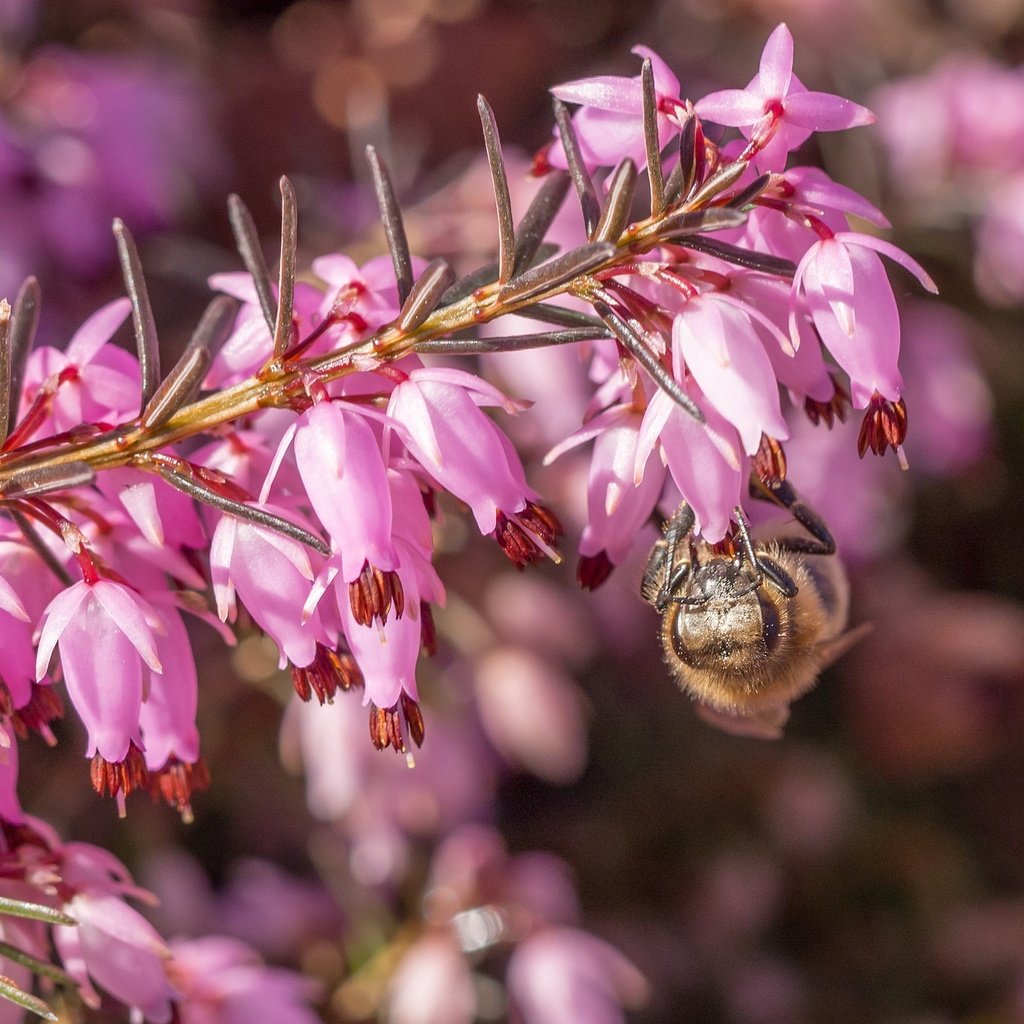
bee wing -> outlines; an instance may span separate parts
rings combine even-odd
[[[702,703],[696,703],[697,714],[711,725],[731,734],[749,738],[770,739],[777,739],[782,736],[783,728],[788,720],[790,712],[788,703],[764,706],[750,713],[732,713],[714,708]]]
[[[819,671],[825,669],[836,661],[857,643],[874,630],[874,624],[867,621],[847,631],[834,639],[821,643],[816,650],[822,659]]]

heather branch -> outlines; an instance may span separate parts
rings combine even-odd
[[[307,389],[311,377],[325,383],[366,368],[366,358],[390,363],[422,345],[512,313],[535,317],[563,327],[586,329],[592,338],[605,333],[586,315],[544,306],[548,300],[564,294],[593,295],[597,278],[634,264],[637,257],[665,242],[665,233],[694,248],[703,248],[765,270],[780,262],[790,274],[793,269],[782,261],[707,240],[689,231],[710,230],[742,222],[743,212],[714,205],[701,211],[701,204],[720,194],[739,177],[745,164],[725,166],[700,193],[677,208],[628,226],[618,239],[588,244],[518,273],[504,285],[496,274],[455,300],[449,298],[456,284],[441,296],[441,304],[419,322],[422,310],[417,299],[415,315],[382,327],[371,337],[316,358],[271,360],[259,373],[235,385],[197,398],[166,415],[161,402],[146,416],[98,434],[69,435],[0,454],[0,495],[8,496],[13,486],[45,485],[50,481],[75,479],[89,467],[94,472],[140,462],[138,458],[270,408],[298,408],[308,402]],[[564,174],[546,181],[517,232],[516,268],[540,250],[539,233],[553,218],[568,182]],[[396,204],[385,216],[395,240],[396,268],[406,266],[407,251],[398,240],[401,223]],[[383,208],[390,210],[394,197],[380,161],[371,153]],[[649,369],[663,389],[670,386],[671,376],[659,365]],[[238,200],[232,203],[233,223],[246,227],[244,208]],[[433,300],[436,285],[431,274],[424,274],[424,293]],[[242,229],[250,263],[254,261],[253,235]],[[654,355],[642,345],[637,358],[649,363]],[[618,336],[621,329],[615,317],[604,324]],[[132,289],[139,296],[138,275],[131,271]],[[550,343],[564,343],[565,335],[558,334]],[[139,301],[140,320],[145,324],[144,306]],[[687,408],[679,393],[672,398]]]

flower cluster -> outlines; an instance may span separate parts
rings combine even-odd
[[[297,280],[295,199],[283,178],[280,277],[272,283],[248,212],[235,196],[229,209],[246,272],[215,275],[217,293],[178,364],[161,376],[155,325],[132,235],[114,222],[128,295],[93,314],[62,351],[31,345],[40,296],[31,279],[0,313],[0,345],[10,386],[0,406],[0,598],[5,759],[0,815],[17,822],[15,734],[42,733],[63,708],[53,683],[60,681],[87,729],[94,787],[119,798],[145,787],[189,815],[192,793],[208,784],[195,723],[197,676],[184,615],[204,621],[232,642],[234,625],[252,622],[273,641],[301,699],[331,704],[340,690],[361,690],[374,746],[406,753],[425,738],[416,663],[437,645],[433,611],[446,599],[434,562],[434,523],[453,506],[467,508],[478,533],[491,537],[518,568],[559,554],[560,521],[533,490],[504,424],[529,406],[448,357],[580,344],[590,386],[583,424],[555,444],[549,458],[593,440],[579,579],[590,590],[604,581],[657,509],[685,501],[693,511],[695,534],[708,544],[730,543],[744,522],[743,501],[753,480],[768,494],[785,479],[790,408],[829,425],[851,405],[864,413],[858,451],[901,451],[907,422],[899,356],[900,317],[880,256],[888,256],[934,288],[915,261],[886,241],[849,229],[847,214],[886,224],[872,204],[811,167],[786,167],[788,155],[814,132],[866,125],[873,115],[841,97],[808,91],[792,73],[792,38],[781,25],[766,44],[759,72],[747,87],[687,101],[671,71],[648,49],[638,77],[585,79],[555,88],[558,135],[533,161],[542,182],[525,216],[516,224],[493,114],[479,101],[499,222],[499,260],[458,280],[442,259],[427,263],[411,256],[387,171],[374,151],[369,156],[390,254],[359,266],[341,253],[322,256]],[[510,983],[528,1007],[535,969],[584,942],[552,927],[536,960],[524,956]],[[564,252],[553,253],[547,232],[572,185],[579,199],[574,227],[558,233]],[[588,972],[629,974],[591,942]],[[138,357],[110,342],[131,312]],[[634,213],[641,170],[649,184],[649,212]],[[713,141],[712,124],[740,129],[740,137]]]
[[[85,843],[64,843],[44,822],[20,815],[17,824],[6,817],[0,839],[0,912],[3,916],[5,998],[0,1018],[14,1021],[9,1012],[26,1009],[52,1020],[58,1019],[44,1002],[29,994],[34,971],[51,979],[49,998],[73,1016],[82,1012],[81,1004],[98,1011],[102,1003],[101,991],[131,1009],[133,1018],[163,1024],[175,1020],[198,1022],[210,1019],[203,1003],[241,1004],[235,1015],[218,1016],[222,1020],[313,1022],[316,1018],[305,1004],[311,993],[301,980],[289,972],[266,969],[255,952],[240,942],[218,938],[169,946],[140,912],[126,902],[127,896],[148,904],[153,896],[135,884],[125,867],[108,852]],[[48,966],[51,941],[62,969]],[[200,953],[206,969],[194,962]]]

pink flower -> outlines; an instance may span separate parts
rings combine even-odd
[[[424,936],[407,949],[389,983],[387,1019],[392,1024],[471,1024],[476,1018],[477,1001],[470,966],[449,934],[434,933]]]
[[[641,479],[635,480],[642,415],[629,403],[613,406],[601,412],[547,454],[545,464],[550,463],[571,448],[593,438],[595,442],[591,458],[587,487],[587,519],[579,545],[581,558],[577,575],[581,585],[592,590],[605,580],[613,567],[622,563],[635,543],[638,532],[649,519],[662,493],[666,470],[659,460],[648,460]]]
[[[147,603],[130,588],[112,581],[101,579],[76,583],[53,599],[44,612],[36,664],[36,679],[44,677],[54,648],[59,644],[63,673],[68,692],[89,733],[88,757],[98,752],[105,761],[115,764],[127,758],[130,742],[142,747],[139,725],[144,665],[155,673],[163,672],[153,633],[154,613]]]
[[[625,1018],[621,1006],[638,1006],[647,997],[647,984],[635,967],[611,946],[581,930],[563,927],[548,927],[537,932],[518,945],[509,963],[507,982],[509,994],[524,1024],[564,1024],[570,1020],[591,1024],[624,1024]]]
[[[892,289],[877,252],[884,253],[914,274],[926,289],[934,293],[937,289],[923,268],[899,248],[879,239],[853,232],[843,232],[820,240],[809,249],[798,266],[793,285],[793,292],[802,296],[806,308],[827,349],[850,378],[852,403],[857,409],[866,407],[876,392],[890,401],[898,401],[902,392],[902,377],[898,368],[900,336],[899,317]],[[795,326],[791,325],[796,345]]]
[[[696,114],[719,124],[749,129],[750,147],[761,170],[783,170],[788,152],[797,148],[815,131],[833,131],[874,123],[875,117],[868,109],[836,95],[809,91],[792,72],[793,39],[786,25],[781,23],[769,36],[762,53],[759,72],[744,90],[729,89],[710,94],[695,104]]]
[[[616,76],[599,76],[577,80],[550,88],[551,93],[566,103],[578,104],[582,107],[573,115],[573,123],[584,162],[590,167],[613,166],[627,156],[641,169],[647,165],[643,129],[643,108],[641,75],[631,78]],[[662,59],[646,46],[635,46],[631,52],[642,58],[651,59],[657,103],[659,140],[662,149],[678,128],[678,120],[672,116],[682,105],[679,95],[679,81]],[[564,169],[567,165],[561,142],[557,137],[548,155],[550,165]]]
[[[55,926],[54,939],[66,971],[74,978],[87,1005],[99,1009],[100,999],[92,985],[93,980],[113,996],[155,1024],[165,1024],[171,1020],[171,999],[174,994],[166,975],[166,965],[170,952],[163,940],[148,922],[117,895],[97,889],[84,889],[63,905],[63,909],[79,923],[75,926]]]
[[[751,307],[714,293],[706,293],[689,299],[674,319],[672,337],[677,379],[684,379],[684,365],[708,401],[739,432],[744,452],[751,456],[757,451],[763,433],[778,439],[786,439],[789,433],[779,405],[778,385],[769,356],[755,328]],[[762,326],[771,322],[755,314]]]
[[[367,564],[380,570],[392,570],[398,567],[398,558],[392,540],[392,508],[386,468],[377,438],[365,419],[337,402],[323,401],[315,404],[299,418],[294,435],[295,460],[312,507],[329,534],[335,557],[331,559],[332,575],[339,571],[344,582],[353,582]]]
[[[749,460],[742,452],[735,429],[698,394],[690,394],[706,417],[704,425],[683,411],[660,390],[653,396],[645,413],[637,448],[636,472],[639,479],[655,444],[660,444],[673,480],[684,498],[694,510],[697,531],[704,540],[714,544],[726,535],[735,508],[739,503],[748,478]]]
[[[510,444],[495,423],[480,411],[478,404],[500,404],[512,413],[518,408],[492,386],[465,371],[426,368],[414,371],[392,391],[387,414],[404,428],[400,436],[412,455],[439,485],[470,505],[481,533],[489,535],[495,528],[498,512],[508,514],[521,512],[534,493],[526,487],[522,467]]]
[[[302,544],[277,532],[229,515],[222,515],[219,520],[210,544],[211,577],[219,617],[225,622],[234,612],[236,591],[254,619],[279,647],[282,661],[301,667],[313,662],[317,641],[324,639],[318,618],[314,614],[304,620],[302,610],[314,575],[308,551]]]
[[[39,411],[46,414],[38,423],[33,433],[58,433],[93,422],[120,423],[138,414],[140,381],[138,362],[129,352],[108,343],[129,313],[130,303],[126,297],[109,303],[90,316],[75,333],[64,351],[47,346],[38,346],[31,351],[27,360],[20,413],[22,418],[35,402],[48,401]]]
[[[306,1003],[315,993],[315,985],[298,973],[265,965],[257,953],[242,941],[225,937],[211,936],[199,939],[177,940],[171,944],[171,958],[166,967],[177,992],[176,1004],[182,1024],[316,1024],[320,1019]]]

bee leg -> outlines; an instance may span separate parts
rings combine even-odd
[[[833,555],[836,551],[835,541],[821,516],[799,498],[795,491],[787,481],[777,478],[766,480],[751,478],[751,496],[772,502],[789,511],[800,525],[806,530],[810,537],[800,537],[786,536],[778,538],[777,543],[781,549],[797,553],[817,555]]]
[[[763,556],[757,557],[749,531],[749,527],[741,507],[737,506],[734,513],[737,524],[737,529],[742,545],[744,556],[753,568],[755,575],[755,586],[760,586],[762,578],[767,578],[778,591],[787,597],[794,597],[798,588],[788,573],[772,559]]]
[[[684,540],[688,538],[693,527],[695,516],[690,506],[684,500],[664,527],[664,535],[653,547],[646,566],[640,593],[662,613],[671,600],[674,592],[680,587],[691,570],[691,562],[677,563],[677,551]]]

